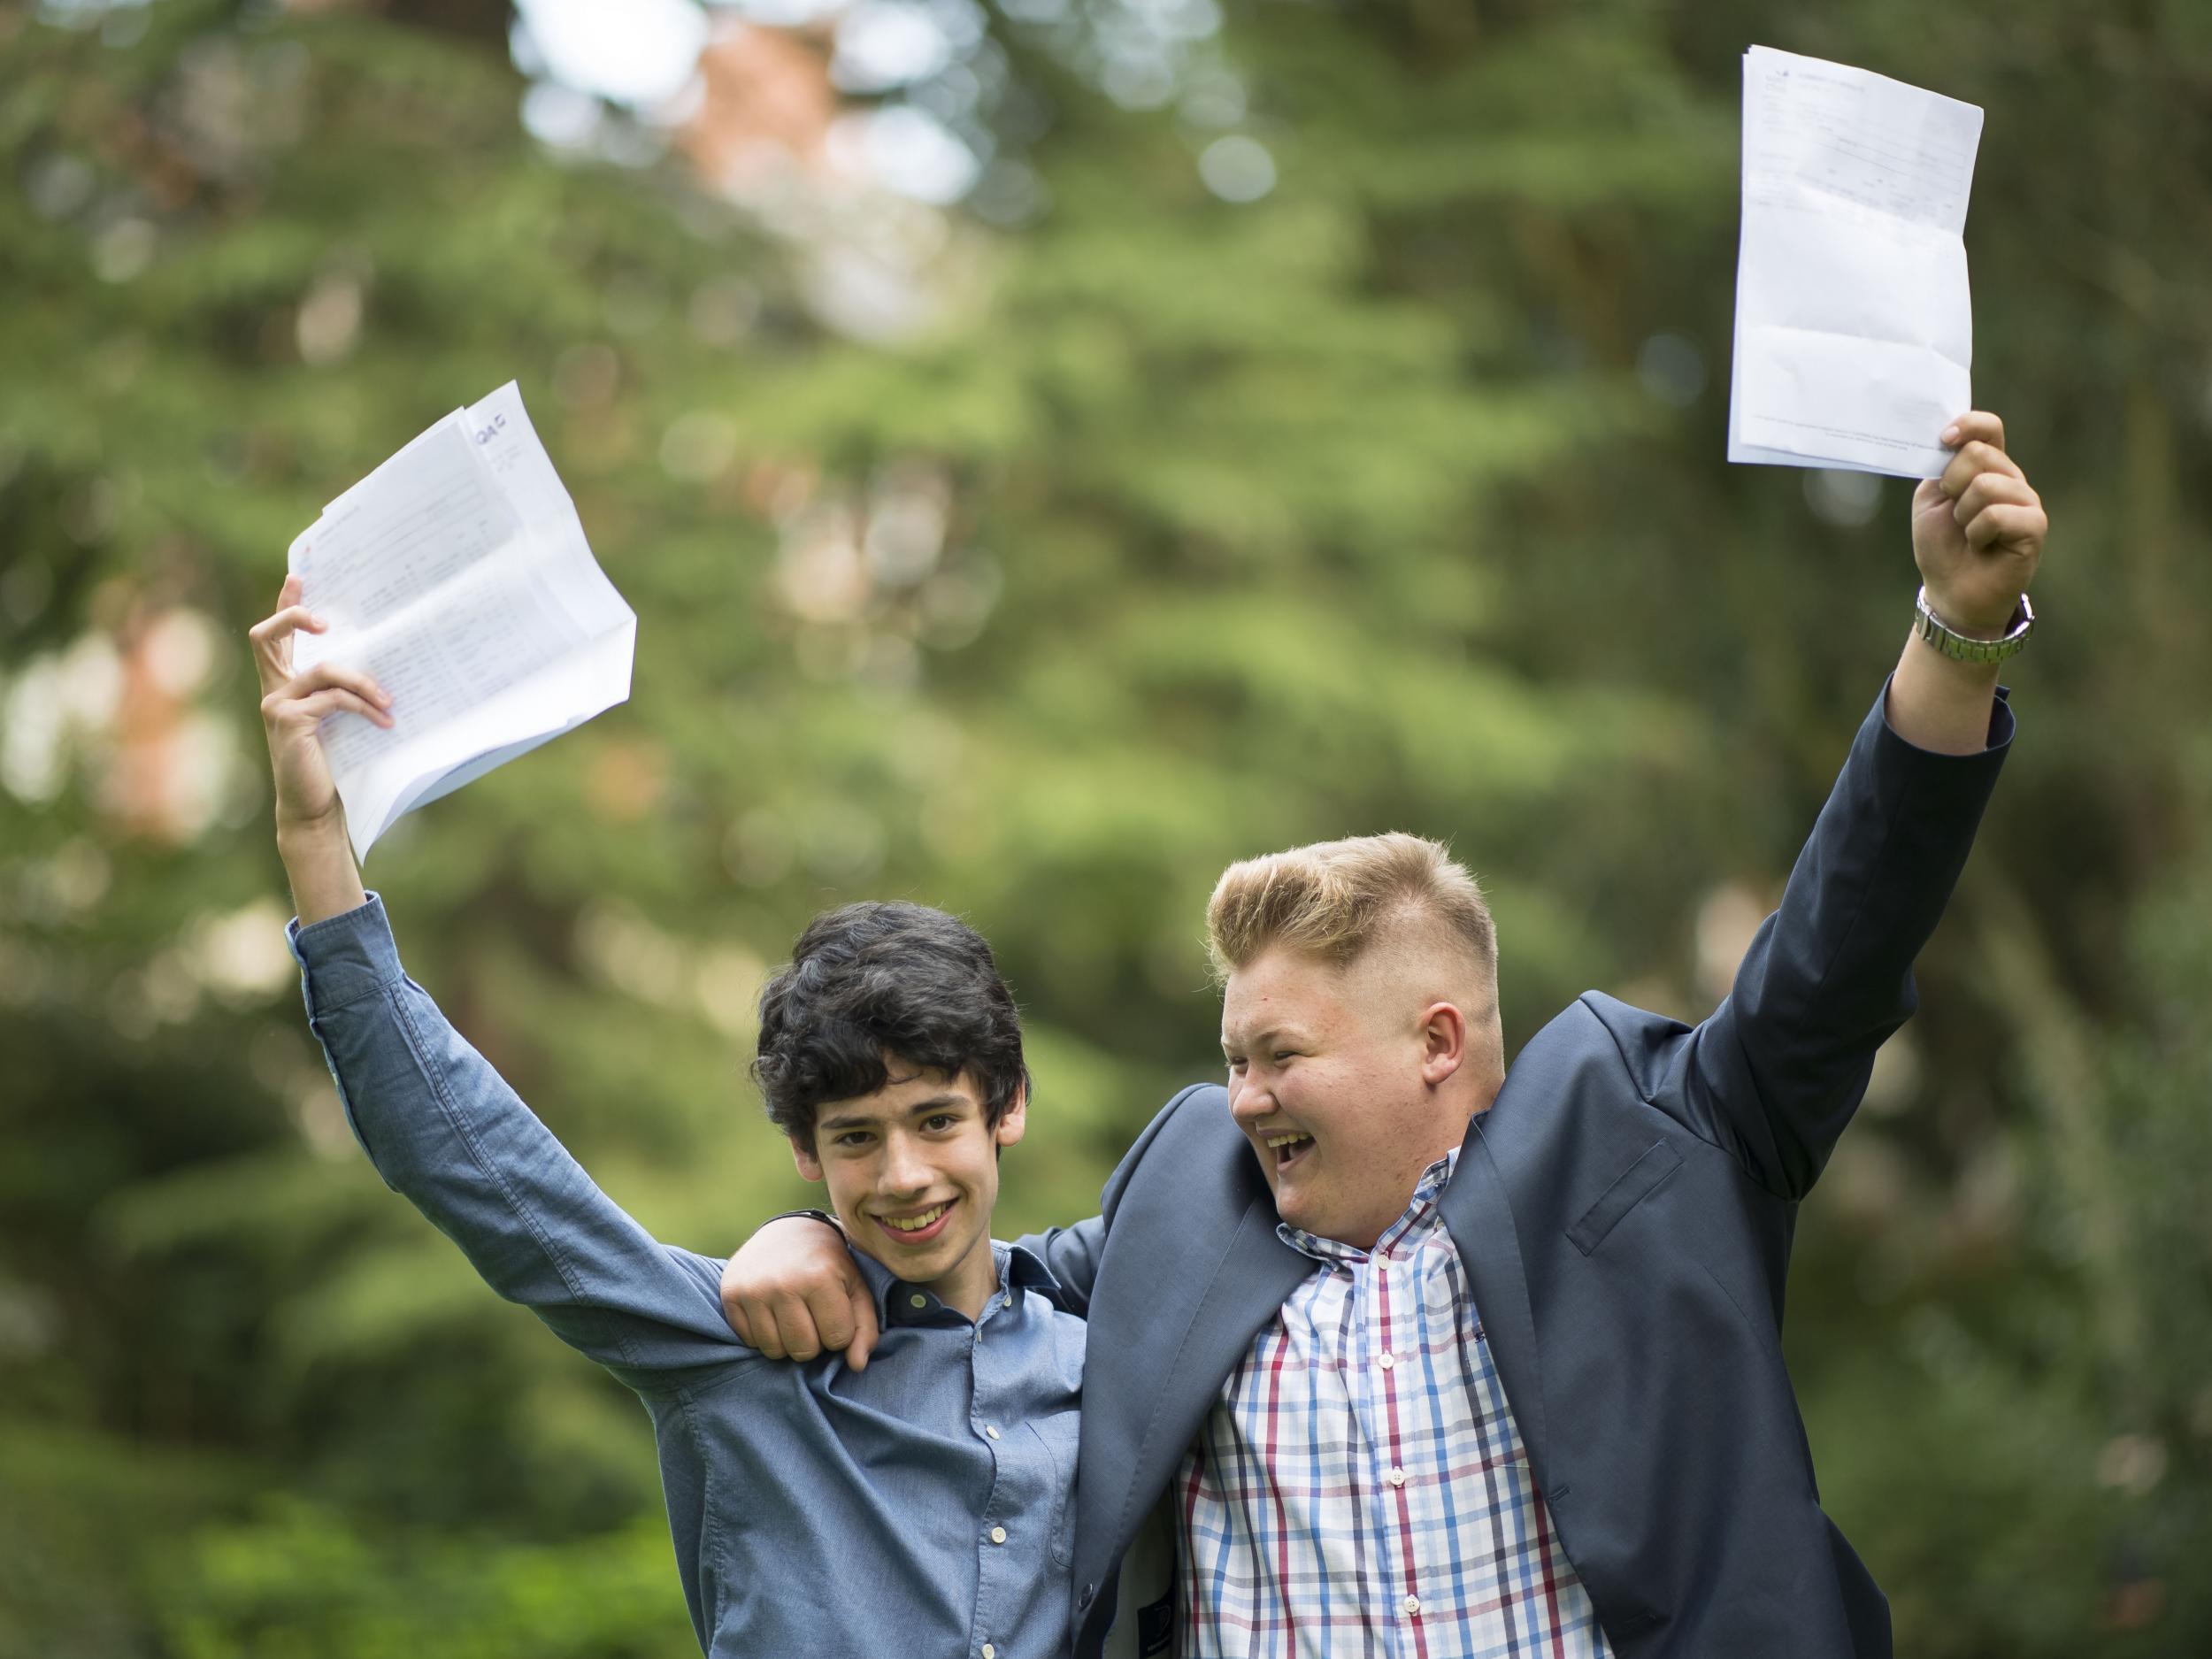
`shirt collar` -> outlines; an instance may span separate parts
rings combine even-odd
[[[1406,1209],[1379,1236],[1372,1251],[1305,1232],[1279,1221],[1277,1231],[1284,1244],[1326,1265],[1348,1267],[1366,1261],[1372,1254],[1393,1255],[1419,1242],[1439,1225],[1438,1200],[1455,1168],[1459,1148],[1455,1147],[1423,1170]]]
[[[953,1311],[931,1290],[900,1279],[873,1256],[856,1249],[851,1253],[874,1300],[880,1330],[898,1325],[933,1324]],[[995,1293],[979,1324],[1013,1302],[1011,1291],[1034,1289],[1064,1307],[1064,1291],[1042,1259],[1025,1248],[993,1240],[992,1246],[1000,1290]]]

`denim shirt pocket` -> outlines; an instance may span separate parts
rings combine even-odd
[[[1074,1507],[1072,1500],[1077,1474],[1079,1414],[1073,1410],[1052,1414],[1024,1424],[1025,1432],[1037,1440],[1045,1455],[1052,1488],[1049,1513],[1051,1557],[1056,1565],[1064,1569],[1071,1564]]]

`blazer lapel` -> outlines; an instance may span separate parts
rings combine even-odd
[[[1280,1241],[1272,1199],[1263,1187],[1248,1203],[1185,1327],[1171,1337],[1173,1359],[1149,1394],[1150,1409],[1129,1463],[1109,1482],[1097,1479],[1107,1471],[1086,1463],[1077,1497],[1085,1524],[1078,1529],[1082,1544],[1105,1547],[1096,1564],[1102,1567],[1118,1555],[1147,1511],[1135,1502],[1140,1493],[1156,1493],[1167,1485],[1225,1380],[1263,1327],[1317,1263]],[[1121,1405],[1086,1399],[1085,1413]],[[1087,1370],[1093,1377],[1106,1370],[1094,1358]],[[1092,1571],[1093,1563],[1078,1562],[1079,1578]],[[1142,1379],[1126,1378],[1123,1386],[1145,1387]],[[1093,1340],[1100,1335],[1094,1308]],[[1159,1302],[1171,1300],[1163,1286]]]
[[[1497,1369],[1523,1442],[1539,1478],[1549,1467],[1537,1342],[1526,1279],[1510,1205],[1479,1115],[1473,1122],[1439,1208],[1459,1251]]]

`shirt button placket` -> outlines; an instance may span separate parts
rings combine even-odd
[[[999,1421],[1008,1400],[1003,1391],[1008,1379],[999,1374],[1014,1356],[998,1346],[983,1343],[983,1324],[994,1316],[988,1305],[976,1321],[966,1349],[972,1378],[972,1429],[987,1442],[992,1466],[989,1492],[980,1518],[984,1525],[979,1542],[978,1577],[972,1654],[976,1659],[996,1659],[996,1642],[982,1639],[982,1629],[1002,1622],[1008,1610],[1005,1600],[1018,1575],[1017,1563],[1004,1550],[1010,1534],[996,1517],[1007,1516],[1013,1494],[1007,1482],[1015,1471],[1010,1466],[1010,1448],[1000,1444],[1002,1432]]]

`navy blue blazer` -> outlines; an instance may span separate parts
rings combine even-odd
[[[1889,732],[1877,700],[1773,914],[1746,955],[1729,997],[1695,1028],[1589,992],[1546,1025],[1517,1056],[1494,1105],[1473,1122],[1441,1202],[1539,1487],[1614,1649],[1625,1659],[1889,1655],[1887,1601],[1820,1506],[1809,1448],[1780,1349],[1785,1281],[1796,1211],[1863,1094],[1876,1049],[1915,1008],[1911,964],[1938,921],[1964,861],[2014,729],[2001,692],[1985,752],[1959,758],[1922,752]],[[1071,1629],[1077,1655],[1117,1651],[1167,1652],[1171,1577],[1154,1550],[1144,1586],[1116,1586],[1129,1553],[1231,1371],[1313,1263],[1279,1241],[1269,1188],[1217,1084],[1184,1089],[1159,1113],[1109,1180],[1099,1218],[1033,1240],[1090,1324],[1079,1464]]]

